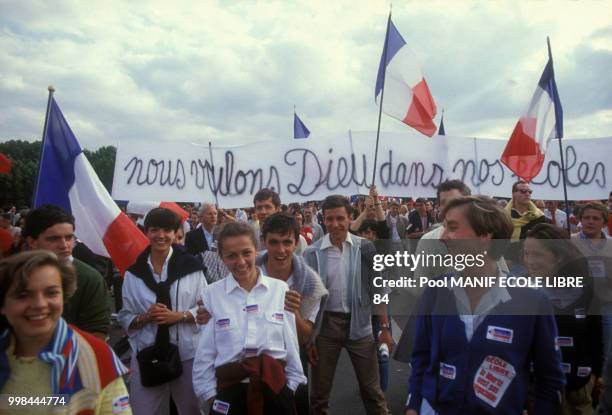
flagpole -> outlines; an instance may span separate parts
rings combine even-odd
[[[48,122],[50,111],[50,105],[53,94],[55,92],[55,88],[51,85],[48,85],[48,91],[49,93],[44,124],[41,142],[41,148],[40,150],[38,172],[34,189],[32,197],[32,207],[35,208],[36,206],[36,194],[39,184],[41,172],[43,156],[44,156],[45,138],[47,134],[47,130]]]
[[[567,186],[566,173],[564,161],[564,155],[562,141],[561,137],[557,137],[558,130],[555,125],[555,138],[557,138],[559,145],[560,159],[562,175],[564,198],[565,209],[566,217],[566,226],[569,237],[571,235],[570,217],[569,210],[569,206],[567,190]],[[552,65],[553,60],[552,55],[550,41],[549,37],[547,35],[547,43],[549,58],[551,62],[553,73],[553,80],[554,78],[554,65]],[[556,123],[560,121],[557,119]]]
[[[373,170],[372,177],[372,186],[375,186],[376,172],[378,151],[381,121],[385,86],[386,69],[387,59],[386,59],[388,47],[389,33],[391,18],[391,12],[390,10],[387,26],[384,46],[383,51],[382,63],[384,66],[382,77],[382,81],[381,98],[379,108],[378,122],[376,139],[375,154]]]
[[[215,184],[215,179],[214,164],[213,160],[212,143],[213,142],[209,141],[209,154],[211,165],[213,183],[211,187],[211,191],[214,188]],[[217,209],[219,209],[218,196],[218,190],[220,189],[215,189],[213,193],[214,193],[215,198],[215,202]]]

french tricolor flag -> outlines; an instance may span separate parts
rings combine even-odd
[[[78,238],[88,246],[94,253],[111,258],[122,274],[135,260],[148,244],[148,240],[142,233],[120,209],[112,199],[83,153],[80,146],[52,95],[49,100],[48,117],[33,204],[35,208],[45,204],[56,205],[71,213],[75,218],[75,232]]]
[[[421,72],[420,67],[416,58],[394,25],[389,15],[388,26],[385,43],[379,66],[375,92],[375,100],[378,104],[380,98],[384,100],[382,109],[386,114],[399,120],[430,137],[434,135],[437,129],[433,121],[436,114],[436,106],[427,84]],[[384,97],[380,97],[383,93],[384,84]]]
[[[544,164],[545,154],[548,144],[552,138],[563,138],[563,113],[554,76],[553,62],[549,44],[549,59],[542,74],[535,92],[532,98],[527,111],[518,121],[501,157],[501,161],[520,178],[529,181],[536,177]]]

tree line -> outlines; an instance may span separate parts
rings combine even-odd
[[[0,174],[0,208],[9,205],[15,205],[18,209],[31,206],[33,193],[38,172],[41,146],[41,141],[10,140],[0,143],[0,153],[4,153],[12,162],[12,169],[8,175]],[[110,192],[112,188],[116,151],[115,146],[105,146],[93,151],[86,149],[82,150],[105,187]]]

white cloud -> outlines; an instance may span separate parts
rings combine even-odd
[[[37,139],[42,129],[47,84],[54,84],[61,109],[85,148],[136,138],[169,139],[206,142],[210,139],[274,137],[291,138],[293,104],[311,132],[346,134],[346,130],[375,130],[378,112],[373,100],[375,79],[384,36],[388,3],[359,1],[325,2],[320,1],[272,2],[126,2],[28,1],[11,4],[0,2],[0,139],[22,138]],[[446,108],[445,123],[448,134],[506,138],[531,97],[546,60],[546,36],[551,36],[557,79],[565,112],[565,136],[610,136],[610,130],[612,54],[611,5],[609,1],[586,2],[460,2],[440,1],[394,4],[393,21],[421,61],[424,72],[439,108]],[[383,130],[404,132],[407,127],[391,118],[383,118]]]

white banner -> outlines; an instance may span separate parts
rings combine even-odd
[[[178,142],[125,141],[118,147],[113,186],[113,197],[118,200],[142,201],[161,200],[188,202],[216,202],[221,208],[252,207],[254,194],[261,188],[268,187],[278,191],[283,203],[319,200],[331,194],[367,194],[372,178],[376,132],[354,132],[341,136],[312,136],[307,139],[294,140],[290,139],[234,144],[223,142],[202,145]],[[442,136],[428,137],[404,133],[381,133],[378,155],[376,184],[381,195],[407,197],[435,197],[437,184],[447,179],[461,179],[472,188],[473,193],[510,198],[512,183],[518,179],[498,160],[507,141],[503,140]],[[606,199],[612,187],[612,169],[611,165],[612,137],[588,139],[563,139],[567,176],[568,196],[569,200]],[[542,171],[532,182],[534,199],[563,200],[563,191],[558,142],[554,139],[550,144]]]

